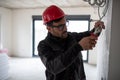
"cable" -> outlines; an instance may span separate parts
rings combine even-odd
[[[98,8],[98,14],[99,20],[102,20],[103,18],[106,14],[108,9],[109,1],[110,0],[82,0],[86,2],[87,2],[92,6],[97,6]],[[104,9],[103,11],[101,16],[100,12],[101,14],[100,9],[100,8],[104,8]],[[91,18],[91,21],[95,21],[97,20],[92,20]]]
[[[102,13],[102,15],[100,15],[100,8],[102,7],[98,6],[98,12],[99,20],[102,20],[105,15],[106,15],[108,8],[109,4],[109,0],[106,0],[105,8],[104,5],[102,8],[104,7],[104,9]]]
[[[106,4],[106,0],[82,0],[86,2],[87,2],[92,6],[97,6],[102,7]]]

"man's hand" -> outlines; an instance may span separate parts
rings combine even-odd
[[[94,28],[95,26],[95,28],[100,27],[103,29],[105,29],[105,27],[104,22],[100,21],[95,22]]]
[[[94,28],[92,32],[91,30],[91,35],[94,36],[98,37],[100,34],[103,28],[104,30],[105,28],[104,22],[100,21],[97,21],[94,26]]]
[[[83,49],[84,50],[94,49],[92,48],[95,47],[96,43],[97,37],[93,36],[88,36],[90,37],[84,37],[81,41],[80,39],[79,43]]]

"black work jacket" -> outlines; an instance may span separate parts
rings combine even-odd
[[[85,80],[86,76],[85,75],[83,64],[82,56],[81,51],[83,50],[81,46],[78,43],[78,41],[82,39],[82,38],[90,35],[90,32],[85,32],[81,33],[68,33],[68,37],[66,39],[62,39],[57,37],[52,36],[49,32],[47,36],[44,40],[40,41],[40,42],[38,46],[38,53],[42,61],[46,68],[46,80]]]

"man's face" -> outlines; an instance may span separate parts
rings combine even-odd
[[[64,18],[63,18],[58,22],[53,22],[53,26],[51,27],[47,27],[48,31],[53,35],[57,37],[64,38],[66,38],[68,36],[67,31],[66,19]]]

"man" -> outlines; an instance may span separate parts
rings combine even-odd
[[[95,28],[99,26],[101,29],[105,27],[104,26],[103,22],[98,21],[98,22],[95,23],[95,27],[92,31],[88,31],[81,33],[75,33],[67,32],[67,21],[65,17],[65,13],[58,7],[54,5],[51,5],[44,11],[42,17],[44,24],[45,24],[48,31],[48,35],[47,36],[44,40],[40,41],[39,45],[38,46],[38,53],[42,61],[46,68],[46,80],[86,80],[86,76],[85,76],[83,63],[81,51],[84,50],[94,49],[92,48],[95,47],[96,42],[97,38],[96,36],[91,36],[91,34],[95,29]],[[101,27],[102,25],[103,27]]]

